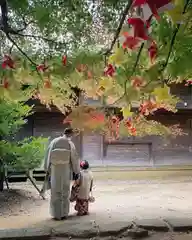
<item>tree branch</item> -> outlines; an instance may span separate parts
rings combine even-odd
[[[167,66],[169,62],[169,61],[173,48],[176,38],[178,32],[180,27],[180,25],[179,23],[174,31],[173,36],[171,40],[169,51],[164,65],[163,66],[162,73],[164,71]]]
[[[7,0],[2,0],[0,1],[1,13],[2,17],[1,18],[1,27],[5,28],[3,29],[8,29],[8,11]]]
[[[55,41],[52,39],[46,38],[46,37],[27,34],[23,34],[22,31],[24,31],[30,24],[34,22],[35,21],[31,21],[27,23],[25,19],[25,16],[21,16],[22,20],[23,18],[23,23],[24,27],[20,29],[16,30],[13,29],[9,26],[8,21],[8,11],[7,0],[0,0],[0,5],[2,14],[1,25],[0,23],[0,28],[6,35],[11,42],[13,41],[15,42],[14,44],[17,48],[20,51],[16,43],[10,36],[10,34],[25,37],[37,39],[41,39],[47,42],[51,42],[50,43],[63,45],[65,43]],[[22,51],[20,52],[24,55]]]
[[[171,39],[169,51],[164,65],[163,64],[163,68],[161,72],[163,72],[167,66],[169,62],[170,57],[173,50],[174,45],[176,38],[177,35],[181,26],[181,23],[177,24],[177,25],[173,33],[172,39]],[[189,3],[190,3],[191,0],[187,0],[186,4],[185,5],[183,10],[183,14],[185,14]]]
[[[18,33],[22,32],[27,29],[27,27],[31,24],[35,22],[31,20],[31,21],[28,22],[28,23],[24,21],[23,20],[24,25],[23,23],[24,27],[23,28],[16,30],[11,34],[20,34]]]
[[[10,42],[22,53],[22,55],[26,57],[32,65],[37,66],[37,64],[23,51],[18,45],[10,36],[9,34],[6,34],[7,37]]]
[[[140,48],[139,52],[138,53],[136,61],[133,67],[132,73],[129,78],[126,79],[124,86],[124,94],[117,100],[111,104],[109,105],[113,105],[115,104],[125,97],[127,94],[127,83],[130,78],[135,72],[137,66],[139,62],[140,57],[144,46],[144,43],[143,43]],[[175,30],[174,31],[173,36],[171,40],[169,51],[165,62],[161,71],[162,72],[164,71],[167,66],[169,62],[170,57],[173,49],[177,34],[179,31],[181,24],[177,24],[177,26]],[[111,52],[111,51],[118,37],[122,27],[124,21],[126,16],[125,12],[125,10],[122,19],[122,21],[121,21],[117,30],[113,42],[112,40],[111,48],[105,53],[108,54]],[[186,11],[189,3],[192,0],[187,0],[187,1],[184,7],[183,13],[184,15]],[[130,3],[129,1],[129,3],[127,6],[127,11],[129,10],[128,6]],[[149,83],[145,86],[145,87],[149,85]],[[131,8],[131,5],[130,6]]]
[[[122,28],[127,15],[132,5],[132,0],[129,0],[128,3],[125,8],[122,14],[121,21],[120,19],[119,25],[116,31],[110,47],[105,53],[104,55],[106,55],[110,54],[118,38]]]
[[[144,43],[142,43],[138,53],[137,56],[135,63],[133,67],[132,72],[129,78],[133,76],[135,72],[140,59],[141,54],[144,47]],[[126,89],[127,83],[129,79],[127,78],[125,82],[124,90],[125,89],[124,91],[126,92],[124,93],[126,96],[127,92],[127,87]]]
[[[8,9],[7,0],[0,0],[1,14],[0,30],[2,30],[5,34],[9,34],[9,33],[13,34],[17,34],[17,33],[22,31],[26,29],[29,24],[31,24],[31,22],[27,23],[26,22],[24,18],[23,19],[24,27],[21,29],[15,30],[10,27],[8,23]]]
[[[13,43],[9,50],[9,54],[11,55],[14,45]]]
[[[33,38],[39,40],[37,39],[42,40],[43,40],[43,41],[52,43],[56,45],[56,44],[65,45],[66,45],[66,43],[58,42],[52,39],[47,38],[42,36],[29,34],[23,34],[18,32],[14,34],[16,35],[28,38]]]
[[[135,72],[140,59],[142,51],[144,47],[144,43],[142,43],[142,44],[137,55],[137,57],[135,63],[133,67],[132,72],[129,77],[130,78],[127,78],[124,84],[124,92],[122,96],[110,105],[113,105],[117,103],[124,98],[127,94],[127,83],[134,74]]]

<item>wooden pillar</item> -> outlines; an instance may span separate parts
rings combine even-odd
[[[101,156],[102,166],[104,163],[104,159],[106,155],[105,152],[105,136],[103,135],[101,135],[101,142],[100,146],[101,150]]]
[[[83,134],[84,133],[80,132],[79,137],[79,146],[80,144],[79,150],[80,158],[83,159]]]
[[[148,144],[149,154],[149,162],[151,166],[154,166],[154,162],[153,151],[153,147],[152,143],[150,143]]]

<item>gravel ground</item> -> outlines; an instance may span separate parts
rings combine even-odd
[[[40,207],[46,203],[44,202],[48,202],[48,200],[42,200],[39,196],[38,192],[36,190],[30,183],[26,182],[27,183],[14,183],[10,184],[10,190],[5,189],[3,192],[0,192],[0,217],[17,216],[28,215],[28,216],[33,212],[34,208],[39,207]],[[38,184],[39,188],[42,184]]]

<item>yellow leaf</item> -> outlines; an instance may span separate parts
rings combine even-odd
[[[112,86],[112,79],[108,77],[104,77],[100,79],[102,80],[99,81],[99,87],[102,87],[106,89],[107,88],[113,87]]]
[[[116,65],[118,65],[118,66],[122,64],[122,62],[123,64],[125,60],[124,56],[125,58],[124,50],[121,48],[116,48],[115,51],[116,52],[109,57],[109,63]]]
[[[131,108],[130,105],[127,107],[123,107],[121,111],[123,114],[124,119],[126,119],[132,116],[133,114],[133,112],[131,112]]]
[[[173,0],[171,1],[175,4],[173,5],[179,6],[183,6],[184,9],[185,1],[186,0]]]
[[[162,101],[166,99],[169,99],[170,97],[170,88],[166,86],[164,87],[158,87],[154,89],[153,94],[156,98],[157,101]]]
[[[184,8],[185,0],[172,0],[172,2],[173,2],[175,6],[171,10],[167,11],[167,13],[171,18],[174,23],[178,23],[182,22],[183,18],[183,13],[182,15]]]

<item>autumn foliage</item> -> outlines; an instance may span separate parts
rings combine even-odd
[[[159,109],[176,112],[176,105],[179,99],[171,94],[170,85],[179,82],[186,82],[186,87],[191,84],[191,67],[187,59],[192,56],[191,42],[192,38],[191,24],[192,14],[190,0],[165,0],[161,1],[155,0],[136,0],[128,2],[120,20],[117,30],[111,40],[111,44],[107,51],[88,50],[75,51],[65,54],[55,55],[42,61],[37,57],[28,58],[23,60],[23,56],[6,54],[2,60],[0,74],[3,81],[0,91],[3,98],[16,99],[20,101],[33,97],[40,100],[44,104],[48,106],[55,105],[59,110],[65,114],[70,108],[72,112],[65,121],[70,122],[73,126],[85,131],[97,131],[108,136],[109,139],[116,139],[123,135],[142,136],[148,134],[158,134],[162,135],[171,133],[170,129],[155,121],[150,121],[146,118],[154,113]],[[78,97],[74,95],[73,88],[78,87],[81,91],[83,97],[97,100],[97,106],[90,108],[82,105],[77,108]],[[112,111],[105,112],[111,107],[115,107],[121,109],[122,119]],[[30,86],[27,91],[23,92],[20,89],[23,84],[29,84]],[[182,62],[185,63],[182,68],[179,66]]]

